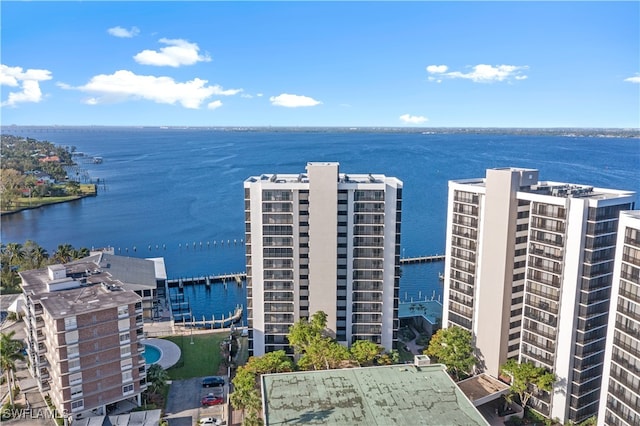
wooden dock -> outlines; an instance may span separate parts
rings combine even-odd
[[[401,258],[400,261],[401,264],[407,264],[426,263],[437,262],[445,260],[446,256],[437,254],[438,255],[424,256],[404,258]]]
[[[241,321],[243,314],[243,307],[239,304],[236,308],[234,313],[229,313],[229,317],[224,317],[217,319],[212,315],[210,320],[206,319],[204,315],[201,320],[199,320],[190,314],[174,315],[173,320],[174,326],[212,329],[228,327]]]
[[[209,285],[216,283],[221,283],[225,284],[229,282],[234,282],[238,285],[242,285],[244,280],[246,279],[246,272],[241,272],[239,273],[234,273],[218,275],[213,275],[196,277],[176,278],[167,280],[167,286],[170,288],[174,288],[178,287],[181,288],[186,285],[204,284]]]

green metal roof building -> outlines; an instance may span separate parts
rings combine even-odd
[[[444,366],[439,364],[420,366],[413,364],[273,374],[262,375],[263,417],[267,426],[299,424],[351,425],[489,425],[480,413],[446,373]]]

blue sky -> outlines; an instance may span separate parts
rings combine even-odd
[[[498,127],[640,127],[640,2],[151,2],[25,2],[1,1],[1,119],[3,125],[287,126]]]

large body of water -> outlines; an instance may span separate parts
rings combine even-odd
[[[250,176],[266,173],[302,173],[309,161],[337,161],[344,173],[380,173],[403,180],[402,256],[430,255],[445,252],[447,180],[481,177],[489,167],[529,167],[539,169],[541,179],[636,191],[640,189],[640,139],[626,138],[576,137],[501,134],[429,134],[403,132],[341,131],[234,131],[215,129],[101,128],[40,129],[13,127],[2,129],[6,133],[71,146],[88,155],[103,157],[103,164],[80,163],[92,178],[104,181],[95,197],[1,217],[2,243],[34,240],[52,253],[59,244],[69,243],[76,247],[114,247],[116,254],[140,257],[164,257],[169,278],[186,277],[244,271],[244,224],[243,181]],[[185,289],[195,315],[227,314],[238,304],[245,304],[245,290],[232,284],[226,289],[220,285],[206,291],[200,287]],[[401,299],[439,297],[443,288],[437,280],[443,263],[403,267]]]

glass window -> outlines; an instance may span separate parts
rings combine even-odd
[[[77,324],[76,317],[74,316],[70,317],[66,317],[64,320],[65,324],[65,330],[73,330],[77,328]]]
[[[125,357],[131,355],[131,345],[125,345],[125,346],[120,347],[121,357]]]
[[[133,384],[130,384],[123,386],[123,395],[127,395],[133,393],[134,389],[134,385]]]
[[[72,412],[80,411],[80,410],[84,408],[84,403],[83,399],[79,399],[81,400],[73,401],[72,400],[71,406]]]
[[[79,373],[75,373],[70,375],[69,378],[69,384],[72,385],[78,384],[82,382],[82,374],[80,371]]]
[[[77,357],[76,359],[71,359],[68,361],[68,365],[69,371],[73,371],[79,369],[80,367],[80,361]]]

